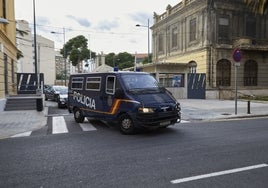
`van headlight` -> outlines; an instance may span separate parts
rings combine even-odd
[[[181,108],[180,103],[176,103],[175,108],[176,110],[180,112],[181,110]]]
[[[141,113],[154,113],[154,109],[153,108],[149,108],[141,107],[137,110]]]
[[[63,102],[67,99],[64,98],[59,98],[60,101]]]

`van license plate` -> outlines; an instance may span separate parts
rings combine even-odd
[[[165,121],[167,122],[161,122],[160,125],[161,126],[169,125],[170,123],[170,121]]]

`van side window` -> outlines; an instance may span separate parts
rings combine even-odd
[[[83,88],[83,82],[84,78],[82,77],[74,77],[72,78],[71,89],[82,90]]]
[[[101,77],[87,77],[86,84],[86,90],[96,91],[100,91],[101,85]]]
[[[115,76],[107,76],[106,79],[106,93],[109,94],[114,94],[115,92],[115,83],[116,79]]]

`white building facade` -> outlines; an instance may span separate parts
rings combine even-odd
[[[44,75],[44,84],[52,85],[55,83],[56,77],[55,56],[54,45],[54,41],[48,39],[39,35],[36,35],[37,49],[37,69],[38,73],[43,73]],[[28,34],[22,34],[17,33],[17,47],[22,53],[23,57],[18,60],[18,73],[34,73],[35,71],[34,52],[34,44],[33,46],[34,37],[32,33],[31,34],[31,29],[28,22],[24,20],[18,20],[17,23],[17,28],[22,31]]]

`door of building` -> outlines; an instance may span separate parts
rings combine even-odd
[[[206,75],[203,73],[188,73],[188,82],[187,87],[187,98],[190,99],[205,99],[206,97]]]

